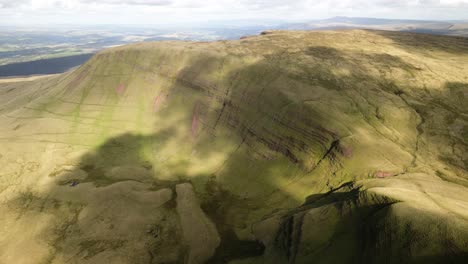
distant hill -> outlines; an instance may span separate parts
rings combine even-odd
[[[375,18],[340,17],[334,17],[334,18],[319,20],[314,20],[304,23],[286,24],[281,26],[280,29],[299,30],[320,30],[343,29],[367,29],[386,30],[412,32],[445,35],[455,35],[468,37],[468,23],[465,21],[438,21],[416,20],[381,19]]]
[[[271,31],[234,41],[196,42],[175,41],[131,44],[101,51],[75,70],[59,75],[22,82],[1,82],[0,88],[0,263],[286,263],[466,263],[468,248],[468,38],[372,30],[345,30],[341,31]]]

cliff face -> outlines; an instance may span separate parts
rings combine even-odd
[[[0,235],[0,263],[265,263],[462,262],[468,251],[467,101],[468,87],[468,39],[462,38],[373,31],[289,32],[277,31],[236,41],[205,43],[175,42],[145,43],[114,48],[99,53],[76,71],[27,82],[0,83]]]

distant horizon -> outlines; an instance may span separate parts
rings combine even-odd
[[[21,28],[27,27],[46,28],[67,28],[71,27],[84,28],[112,27],[116,26],[121,27],[132,27],[137,28],[152,27],[156,26],[161,27],[168,27],[174,29],[178,28],[182,29],[187,28],[187,29],[194,28],[206,28],[231,27],[235,28],[252,27],[275,25],[293,24],[318,22],[337,19],[362,19],[395,21],[396,22],[400,21],[429,22],[465,23],[468,23],[468,19],[423,19],[401,18],[376,17],[344,16],[334,16],[332,17],[319,18],[315,19],[290,20],[256,19],[258,20],[247,19],[225,20],[218,20],[208,21],[201,23],[179,24],[175,25],[169,23],[167,24],[159,23],[149,24],[133,24],[107,23],[85,24],[74,23],[66,24],[43,24],[39,23],[31,24],[0,24],[0,28],[12,27]]]

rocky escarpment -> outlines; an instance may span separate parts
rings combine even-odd
[[[279,31],[235,41],[204,43],[175,42],[143,43],[104,50],[74,72],[32,81],[0,84],[0,167],[0,234],[0,262],[16,263],[301,263],[462,262],[468,250],[468,209],[466,156],[468,69],[468,45],[464,38],[372,31],[287,32]]]

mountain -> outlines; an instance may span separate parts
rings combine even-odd
[[[279,27],[280,29],[299,30],[319,30],[342,29],[364,29],[385,30],[409,32],[443,35],[463,36],[468,37],[468,24],[464,20],[454,21],[440,21],[418,20],[381,19],[377,18],[347,17],[335,17],[333,18],[319,20],[315,20],[304,23],[296,23],[284,24]]]
[[[271,31],[239,40],[198,43],[177,41],[131,44],[101,51],[79,68],[71,72],[32,80],[0,83],[0,263],[464,263],[468,252],[468,178],[467,169],[468,103],[468,38],[382,31],[350,30],[346,31]]]

